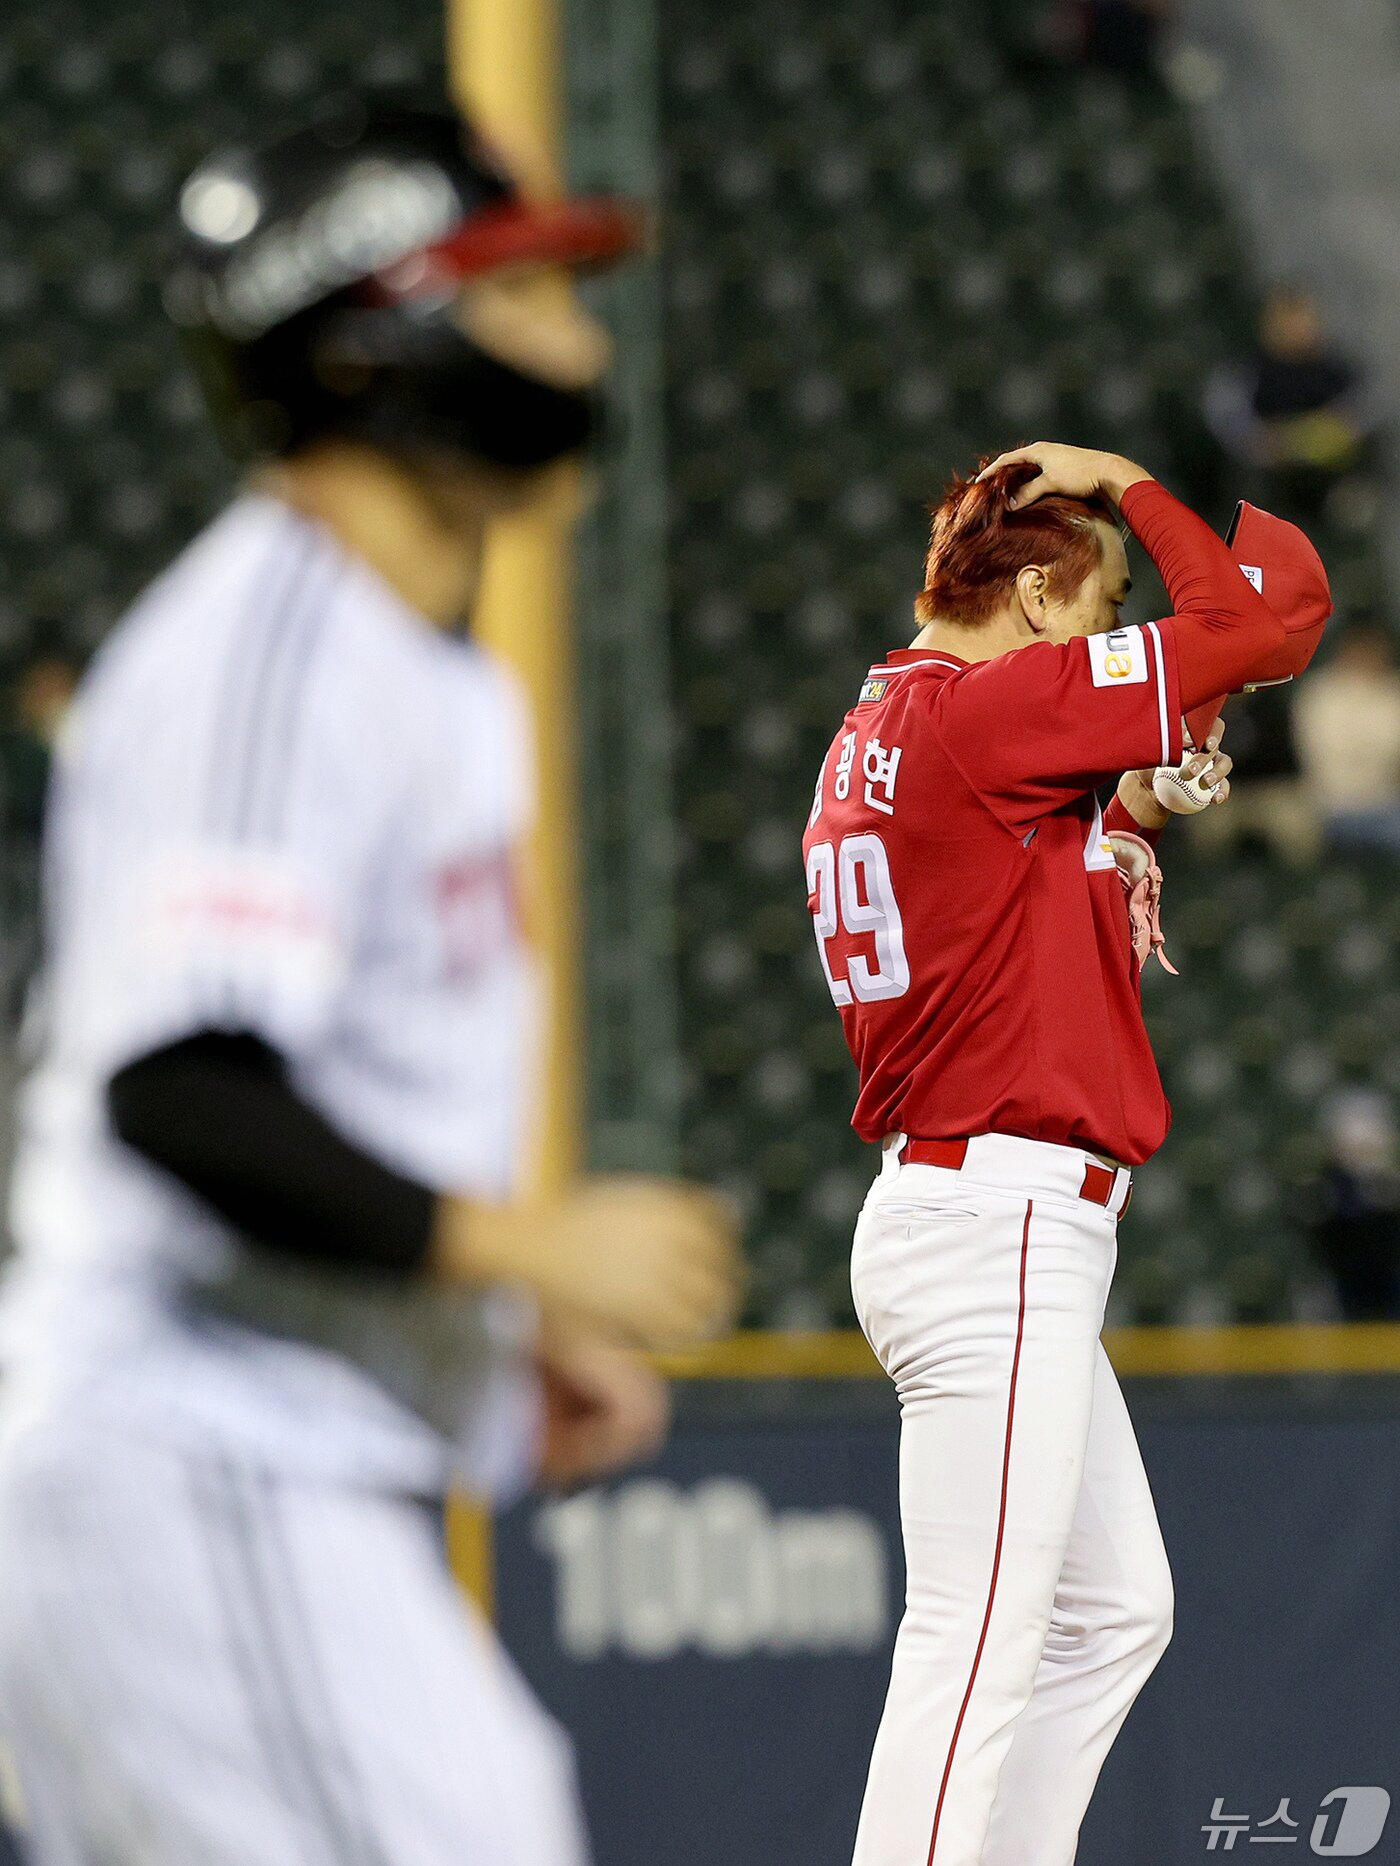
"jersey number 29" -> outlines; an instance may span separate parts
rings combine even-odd
[[[896,901],[886,849],[878,835],[867,833],[843,837],[838,845],[827,842],[812,845],[807,854],[806,877],[821,963],[836,1006],[898,998],[911,984],[900,912]],[[875,969],[859,952],[849,955],[844,978],[834,974],[827,944],[843,929],[851,936],[874,935]]]

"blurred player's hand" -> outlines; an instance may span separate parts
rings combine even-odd
[[[1022,508],[1052,493],[1085,500],[1101,494],[1117,505],[1130,485],[1151,479],[1147,470],[1121,456],[1065,444],[1044,442],[1013,450],[999,456],[978,474],[979,480],[1007,466],[1030,463],[1039,469],[1038,475],[1027,480],[1007,502],[1012,509]]]
[[[719,1200],[704,1190],[675,1181],[620,1175],[588,1180],[556,1200],[497,1207],[469,1201],[446,1200],[440,1213],[435,1253],[440,1271],[456,1279],[521,1286],[538,1300],[546,1317],[593,1328],[618,1343],[645,1349],[679,1348],[718,1334],[735,1319],[740,1278],[733,1220]]]
[[[669,1400],[666,1384],[648,1365],[633,1354],[589,1335],[546,1329],[537,1355],[544,1396],[545,1413],[538,1472],[542,1484],[567,1487],[597,1478],[654,1455],[664,1441],[669,1420]]]

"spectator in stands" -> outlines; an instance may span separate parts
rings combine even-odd
[[[1174,11],[1174,0],[1087,0],[1079,7],[1084,61],[1095,63],[1126,77],[1156,77],[1159,45],[1163,31]]]
[[[1293,285],[1273,289],[1262,308],[1254,352],[1239,363],[1217,369],[1207,381],[1205,416],[1222,449],[1245,475],[1245,494],[1297,518],[1315,519],[1332,487],[1364,465],[1373,423],[1365,401],[1363,380],[1357,367],[1326,340],[1320,312],[1311,295]]]
[[[69,710],[80,672],[73,661],[60,653],[43,653],[22,667],[8,694],[8,704],[0,721],[0,809],[8,833],[30,840],[38,837],[52,753]]]
[[[1157,54],[1163,30],[1175,12],[1175,0],[1053,0],[1049,7],[1040,13],[1030,10],[1022,49],[1057,63],[1083,63],[1097,65],[1129,79],[1157,81]]]
[[[1352,1321],[1400,1319],[1400,1156],[1394,1111],[1388,1099],[1372,1090],[1350,1089],[1336,1095],[1323,1113],[1329,1157],[1313,1189],[1311,1240],[1314,1255],[1332,1280],[1343,1316]]]
[[[1295,729],[1305,783],[1319,814],[1326,844],[1339,851],[1381,852],[1400,858],[1400,674],[1389,633],[1374,624],[1354,625],[1339,638],[1326,664],[1299,683],[1294,704]]]

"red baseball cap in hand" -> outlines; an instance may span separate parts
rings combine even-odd
[[[1334,606],[1325,567],[1312,543],[1297,526],[1241,500],[1226,536],[1242,571],[1285,625],[1288,639],[1249,676],[1248,686],[1285,681],[1301,673],[1311,661]]]
[[[1241,570],[1284,622],[1288,639],[1252,673],[1244,688],[1283,683],[1301,673],[1311,661],[1333,607],[1326,570],[1317,552],[1300,528],[1242,500],[1237,507],[1224,541],[1233,548]],[[1185,718],[1192,745],[1202,747],[1228,695],[1193,709]]]

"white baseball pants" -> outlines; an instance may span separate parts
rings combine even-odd
[[[900,1480],[908,1591],[857,1837],[854,1866],[1072,1866],[1080,1826],[1106,1754],[1171,1635],[1172,1583],[1149,1486],[1121,1392],[1099,1340],[1128,1176],[1120,1173],[1109,1208],[1077,1197],[1089,1156],[1071,1148],[998,1136],[973,1138],[962,1170],[902,1164],[892,1142],[855,1232],[851,1283],[862,1327],[899,1393],[902,1414]]]
[[[450,1579],[431,1511],[413,1500],[284,1480],[248,1464],[127,1439],[107,1427],[68,1425],[40,1428],[9,1451],[0,1469],[0,1731],[12,1748],[28,1813],[27,1858],[37,1866],[500,1866],[584,1866],[586,1851],[569,1746]]]

